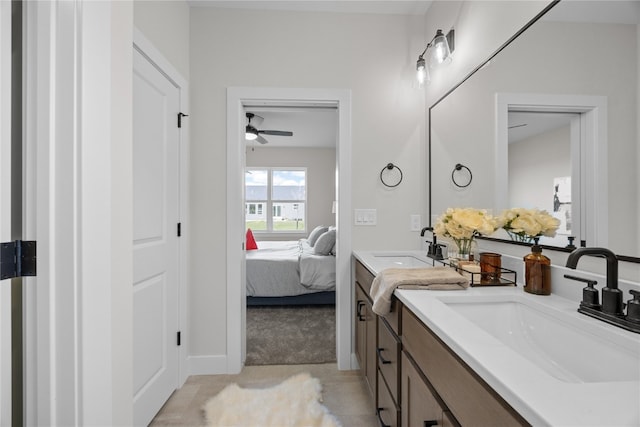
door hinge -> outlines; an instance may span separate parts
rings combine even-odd
[[[190,116],[181,112],[180,111],[177,115],[177,127],[180,128],[182,127],[182,117],[186,117]]]
[[[0,244],[0,280],[11,278],[27,276],[36,276],[36,241],[27,241],[17,240],[12,242],[5,242]]]
[[[177,334],[177,346],[181,346],[181,331],[178,331]]]
[[[180,237],[181,237],[181,223],[177,223],[177,236]]]

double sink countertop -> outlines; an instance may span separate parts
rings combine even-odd
[[[539,296],[526,293],[521,287],[485,287],[480,286],[457,291],[411,290],[396,289],[395,296],[407,307],[488,384],[532,425],[584,426],[589,425],[640,426],[640,334],[627,331],[578,313],[579,302],[555,295]],[[434,263],[421,251],[354,251],[354,256],[375,275],[387,268],[414,268],[431,267]]]

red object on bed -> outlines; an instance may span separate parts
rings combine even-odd
[[[252,230],[249,228],[246,233],[246,250],[254,250],[258,249],[258,247],[253,235]]]

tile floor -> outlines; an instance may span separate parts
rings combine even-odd
[[[373,427],[379,425],[374,412],[374,406],[363,379],[358,371],[338,371],[336,364],[317,364],[315,365],[292,365],[248,366],[238,375],[206,375],[189,377],[181,389],[176,390],[151,423],[151,427],[174,426],[205,426],[202,409],[206,401],[217,394],[227,385],[235,382],[242,387],[253,388],[260,388],[274,385],[293,375],[306,371],[320,380],[323,386],[323,403],[340,421],[344,427]]]

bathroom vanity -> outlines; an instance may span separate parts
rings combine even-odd
[[[386,267],[429,267],[432,262],[419,252],[383,253],[357,251],[354,256],[356,356],[370,389],[381,425],[394,426],[463,425],[639,425],[640,420],[640,336],[577,313],[578,302],[557,295],[541,296],[526,294],[521,287],[473,288],[457,291],[395,290],[391,312],[385,316],[376,316],[371,310],[370,286],[376,274]]]

